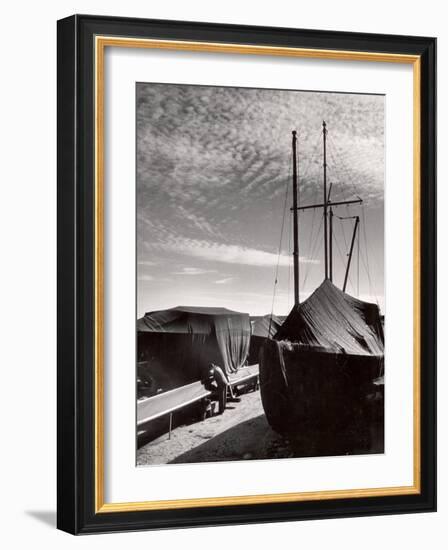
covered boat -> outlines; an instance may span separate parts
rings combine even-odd
[[[278,316],[272,315],[266,315],[262,316],[255,316],[251,317],[251,331],[250,346],[248,360],[249,364],[258,364],[260,351],[264,343],[267,338],[273,338],[281,326],[284,319]]]
[[[140,382],[140,389],[146,387],[145,393],[149,396],[161,391],[165,391],[201,379],[206,369],[210,367],[212,363],[221,367],[229,375],[236,373],[245,362],[249,351],[251,327],[249,315],[223,308],[195,307],[180,306],[171,309],[149,312],[137,321],[138,375]]]
[[[337,288],[333,283],[326,279],[306,301],[294,307],[274,338],[265,342],[260,365],[261,395],[266,416],[271,426],[280,433],[315,432],[326,432],[334,430],[353,432],[368,431],[382,420],[383,400],[375,383],[383,374],[384,352],[384,335],[378,306],[355,298]]]
[[[301,441],[300,455],[351,454],[384,451],[384,341],[383,322],[378,305],[364,302],[347,294],[346,289],[354,247],[360,221],[360,215],[336,216],[340,220],[352,220],[354,224],[342,290],[333,285],[333,219],[336,208],[362,205],[362,199],[356,196],[347,200],[331,200],[332,183],[327,190],[327,130],[325,120],[322,124],[323,148],[323,202],[301,205],[299,201],[297,158],[297,131],[292,131],[293,163],[293,229],[294,307],[273,338],[265,340],[260,356],[260,386],[263,405],[267,419],[273,429]],[[299,299],[299,234],[298,213],[305,211],[323,209],[323,245],[325,271],[323,281],[302,304]]]

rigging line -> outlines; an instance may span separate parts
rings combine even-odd
[[[358,192],[356,186],[355,182],[353,181],[355,177],[355,173],[354,172],[351,168],[347,168],[346,175],[347,173],[347,178],[348,182],[347,183],[351,185],[354,193],[356,194]],[[347,158],[347,154],[342,153],[342,151],[340,147],[336,144],[334,145],[335,149],[340,152],[341,157]]]
[[[286,179],[285,190],[285,196],[283,208],[283,212],[281,228],[279,246],[278,252],[277,263],[275,272],[275,276],[273,292],[270,319],[269,326],[269,330],[268,334],[270,334],[273,312],[275,300],[277,283],[278,283],[278,275],[280,260],[282,243],[283,239],[284,230],[286,213],[288,197],[289,192],[289,188],[291,169],[291,162],[289,163],[288,178]],[[291,161],[292,157],[292,152],[290,155],[290,161]]]
[[[333,186],[337,188],[336,197],[339,199],[345,200],[352,197],[353,193],[349,189],[346,183],[343,172],[341,173],[337,165],[333,152],[330,151],[330,158],[333,162],[332,167],[333,177],[330,177],[333,183]]]
[[[329,166],[329,170],[330,174],[329,178],[331,183],[335,188],[335,193],[337,198],[340,198],[344,200],[347,198],[344,194],[345,186],[344,179],[339,172],[335,158],[333,152],[329,146],[328,151],[328,156],[330,161]]]
[[[291,217],[292,213],[290,211],[290,214],[288,226],[288,255],[291,256]],[[290,261],[288,268],[288,295],[287,293],[288,299],[288,303],[289,305],[290,295],[290,289],[291,273],[292,265]]]
[[[357,296],[359,299],[359,264],[360,246],[360,240],[358,235],[357,244]]]
[[[313,247],[313,251],[310,257],[310,259],[307,266],[306,265],[306,270],[305,277],[303,285],[303,289],[305,289],[307,280],[309,275],[311,272],[312,267],[314,264],[315,255],[317,252],[317,245],[320,239],[320,235],[323,224],[323,214],[316,234],[316,238]]]
[[[335,143],[332,137],[329,137],[328,141],[329,145],[327,152],[329,157],[332,164],[331,168],[340,175],[343,173],[340,169],[340,163],[337,159],[335,151],[336,147]]]
[[[311,150],[311,155],[301,155],[301,158],[307,158],[306,164],[303,170],[301,170],[300,180],[305,184],[309,174],[310,174],[312,166],[314,165],[313,160],[317,155],[316,153],[321,144],[322,130],[320,130],[313,148]],[[317,188],[314,184],[312,187],[313,193],[312,197],[313,201],[315,201],[317,190]],[[302,186],[306,192],[307,187]]]
[[[309,254],[311,253],[312,245],[312,241],[315,224],[316,212],[317,209],[313,209],[313,213],[312,217],[310,233],[309,234],[309,238],[307,250],[307,254]]]
[[[382,271],[382,269],[380,269],[379,264],[377,258],[375,254],[373,254],[370,256],[370,260],[372,264],[372,274],[379,273],[383,272]],[[363,205],[364,207],[367,205]],[[366,224],[365,222],[365,226],[366,228]]]
[[[334,235],[334,239],[336,243],[337,247],[341,260],[342,264],[346,269],[346,265],[343,264],[347,262],[347,260],[344,262],[344,258],[340,248],[338,240],[336,237],[336,235]],[[350,276],[350,272],[349,271],[348,280],[353,291],[354,291],[354,287]]]
[[[342,218],[338,216],[340,222],[341,230],[343,236],[345,248],[345,250],[349,250],[349,248],[345,233],[344,224]],[[358,237],[358,241],[359,243],[359,239]]]
[[[352,206],[354,206],[358,207],[360,205],[353,205],[349,204],[344,206],[346,211],[347,217],[354,217],[353,213]]]
[[[306,180],[306,179],[310,172],[312,166],[314,166],[313,159],[317,157],[317,153],[318,147],[320,150],[321,144],[321,140],[323,132],[320,130],[315,141],[314,145],[311,149],[311,153],[309,155],[305,154],[302,154],[301,158],[305,157],[307,159],[304,165],[304,169],[302,169],[300,177],[302,181]],[[317,190],[315,186],[313,186],[313,198],[315,195]],[[320,170],[321,165],[318,163]],[[320,159],[320,153],[319,156]]]
[[[311,228],[308,241],[307,253],[310,260],[303,271],[304,274],[303,279],[303,288],[305,288],[307,280],[312,268],[314,256],[316,252],[316,246],[319,241],[320,231],[322,227],[323,219],[322,217],[318,228],[314,243],[313,242],[313,237],[317,212],[317,209],[313,209],[313,213],[311,223]],[[312,161],[316,156],[317,149],[321,147],[321,143],[323,134],[322,128],[318,134],[317,139],[314,146],[307,166],[306,175],[302,176],[301,179],[305,180],[313,164]],[[318,191],[318,185],[312,185],[312,202],[316,202]]]
[[[344,185],[350,183],[352,187],[353,192],[356,196],[357,190],[356,185],[353,180],[354,178],[354,174],[352,169],[348,168],[345,170],[345,174],[347,177],[347,182],[344,181]],[[332,142],[332,146],[334,146],[334,148],[338,156],[338,158],[345,159],[347,158],[347,154],[344,152],[342,150],[333,139]],[[344,166],[345,168],[345,164],[344,162]],[[341,163],[342,165],[342,160]]]
[[[345,247],[345,249],[348,249],[348,244],[345,233],[344,224],[342,218],[339,216],[337,216],[340,222],[341,230],[343,236]]]
[[[307,252],[308,259],[310,260],[312,259],[314,246],[312,241],[312,237],[314,229],[314,226],[310,235]],[[305,265],[305,269],[303,271],[303,289],[305,286],[310,268],[311,261]],[[313,217],[313,226],[314,224],[314,215]]]
[[[379,303],[378,298],[376,294],[375,289],[373,285],[371,280],[369,271],[363,252],[361,252],[360,255],[362,264],[367,275],[370,296],[374,297],[375,301],[379,308]]]
[[[335,141],[332,136],[329,136],[329,152],[331,156],[332,160],[334,164],[333,168],[338,171],[338,175],[343,175],[344,171],[342,170],[343,166],[341,159],[343,155],[340,151],[340,149]]]
[[[366,258],[368,273],[369,285],[373,288],[374,294],[377,304],[378,306],[378,298],[376,290],[375,285],[372,284],[371,279],[370,272],[370,268],[368,252],[368,247],[366,229],[366,225],[365,208],[363,203],[361,210],[363,230],[364,241]]]
[[[313,236],[316,225],[317,209],[313,209],[312,212],[311,226],[309,234],[309,237],[307,245],[307,253],[308,255],[312,254]],[[312,189],[313,189],[311,200],[311,203],[315,203],[317,200],[318,189],[316,185],[313,185]],[[303,176],[302,179],[306,179]],[[305,283],[305,278],[304,279],[304,285]],[[304,272],[304,277],[306,273]],[[319,145],[319,142],[316,144]],[[309,269],[309,266],[306,267]]]
[[[341,162],[337,161],[334,153],[330,148],[330,154],[333,164],[337,176],[338,182],[343,190],[341,194],[342,197],[345,198],[352,195],[358,196],[358,192],[355,187],[353,183],[351,184],[352,188],[351,190],[348,185],[346,180],[350,178],[347,177],[349,174],[349,170],[344,171],[344,170],[340,168]],[[335,142],[331,138],[330,142],[333,148],[337,149]]]
[[[320,145],[322,134],[322,130],[320,130],[315,141],[314,145],[311,150],[311,155],[306,155],[307,161],[303,170],[301,170],[300,181],[305,183],[308,175],[313,165],[313,160],[316,156],[317,149]],[[313,213],[311,225],[311,231],[308,244],[308,252],[311,248],[312,238],[312,233],[314,229],[316,212],[313,208]],[[313,194],[312,198],[315,202],[317,190],[315,186],[313,186]],[[291,264],[288,274],[291,278],[291,270],[293,269]],[[292,161],[290,160],[289,166],[291,167]],[[288,301],[289,299],[289,289],[288,291]],[[303,155],[299,158],[303,159]],[[300,193],[298,198],[300,201]],[[292,154],[289,156],[292,157]]]
[[[322,214],[318,228],[316,233],[314,236],[314,242],[311,242],[311,238],[310,241],[310,245],[308,253],[308,257],[311,261],[312,260],[314,259],[317,252],[319,241],[320,243],[320,232],[323,225],[323,214]],[[312,262],[310,261],[306,267],[306,274],[308,274],[308,272],[311,268]],[[305,280],[304,283],[305,285]]]
[[[321,140],[322,130],[320,130],[315,143],[311,150],[311,154],[310,155],[306,157],[308,159],[304,170],[303,169],[302,179],[305,179],[309,172],[312,165],[312,161],[313,159],[316,155],[316,151],[319,145]]]
[[[338,160],[337,163],[339,169],[340,166],[343,170],[344,168],[344,173],[346,173],[350,172],[350,168],[346,167],[346,160],[348,155],[346,151],[341,148],[338,143],[334,140],[332,136],[330,138],[331,145],[332,147],[333,148]]]
[[[375,297],[375,300],[378,306],[378,300],[373,288],[365,258],[363,253],[362,251],[360,255],[362,263],[362,264],[367,275],[369,288],[369,292],[372,297]]]

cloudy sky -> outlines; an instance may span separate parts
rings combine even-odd
[[[137,313],[181,305],[219,306],[255,314],[271,312],[275,285],[274,313],[287,315],[293,304],[291,224],[292,174],[291,130],[298,130],[300,199],[302,205],[322,201],[323,189],[322,151],[322,120],[326,120],[328,132],[327,150],[328,182],[332,183],[332,200],[363,197],[364,206],[342,206],[333,211],[340,217],[361,215],[359,266],[356,246],[347,292],[376,303],[384,310],[383,269],[384,214],[384,96],[274,90],[138,83],[136,96],[137,146]],[[324,278],[322,208],[300,214],[300,294],[304,300]],[[341,288],[354,221],[334,217],[334,282]],[[278,264],[278,278],[274,284]]]

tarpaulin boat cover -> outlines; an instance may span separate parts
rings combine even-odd
[[[290,313],[275,336],[275,340],[287,340],[324,351],[354,355],[369,355],[380,356],[384,354],[384,335],[378,305],[361,301],[343,292],[327,279],[322,283],[308,299],[294,308]]]
[[[202,369],[214,363],[222,367],[229,374],[236,372],[245,362],[248,354],[251,334],[250,319],[248,314],[233,311],[223,308],[193,307],[178,306],[172,309],[150,312],[137,321],[139,361],[145,361],[159,371],[164,370],[170,373],[171,380],[177,379],[177,384],[200,378]]]
[[[282,323],[282,319],[273,315],[267,315],[263,316],[259,316],[251,317],[252,334],[251,336],[249,354],[248,360],[250,364],[259,364],[259,356],[260,350],[267,338],[272,338],[276,334]]]
[[[276,334],[282,323],[282,319],[274,315],[268,315],[251,317],[252,336],[264,338],[272,338]]]

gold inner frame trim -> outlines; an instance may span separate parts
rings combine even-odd
[[[95,513],[122,512],[252,504],[308,501],[419,494],[421,489],[421,432],[420,417],[421,399],[420,376],[420,330],[421,298],[420,293],[421,249],[420,181],[421,149],[420,139],[421,109],[421,63],[420,56],[384,53],[313,49],[204,42],[131,38],[111,36],[96,36],[94,45],[95,65],[95,264],[95,374],[95,504]],[[250,495],[133,502],[108,503],[104,502],[104,56],[106,47],[138,48],[237,54],[294,57],[319,59],[379,62],[413,64],[413,70],[413,281],[414,319],[413,330],[414,339],[413,359],[413,485],[390,487]]]

